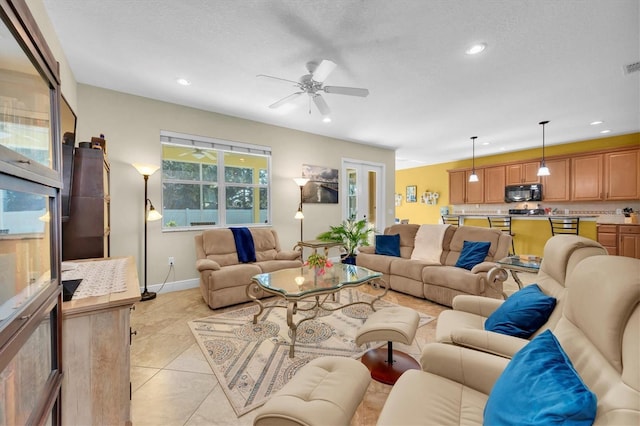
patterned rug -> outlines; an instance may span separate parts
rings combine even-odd
[[[253,315],[259,311],[257,304],[251,306],[189,322],[191,330],[236,413],[240,416],[264,404],[271,395],[276,392],[303,366],[314,358],[328,355],[358,358],[370,348],[382,346],[384,342],[373,345],[356,346],[354,340],[357,328],[361,326],[372,311],[368,305],[359,304],[334,311],[321,310],[316,317],[303,323],[298,327],[294,358],[289,358],[290,335],[286,320],[285,304],[283,300],[271,298],[265,302],[272,307],[265,307],[256,325],[252,324]],[[354,290],[347,290],[339,293],[339,304],[343,305],[357,301],[369,301],[373,299],[370,295]],[[377,309],[396,305],[380,299],[375,305]],[[420,313],[420,327],[435,319]],[[294,318],[296,322],[304,317],[297,313]]]

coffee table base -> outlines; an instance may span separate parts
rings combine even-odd
[[[385,384],[393,385],[404,372],[411,369],[421,369],[420,365],[412,356],[400,351],[392,350],[392,363],[390,364],[388,358],[388,348],[378,348],[367,351],[362,357],[361,361],[371,371],[371,377],[375,380]]]
[[[325,304],[329,302],[336,302],[335,298],[336,294],[339,296],[339,290],[334,290],[318,295],[312,295],[295,300],[288,299],[277,292],[270,292],[266,289],[261,287],[255,282],[250,283],[247,287],[246,293],[248,297],[258,304],[259,310],[253,317],[253,324],[257,324],[258,317],[261,315],[265,307],[261,300],[256,297],[260,290],[282,297],[286,300],[287,306],[277,305],[270,305],[269,307],[278,307],[287,309],[287,324],[291,333],[291,340],[289,354],[290,359],[294,357],[297,332],[297,328],[304,322],[310,320],[315,319],[320,309],[332,312],[354,305],[363,304],[370,306],[373,311],[376,311],[374,304],[385,296],[389,290],[389,286],[380,286],[377,282],[369,281],[372,287],[384,291],[369,302],[360,301],[334,307]],[[300,311],[303,312],[313,311],[313,315],[303,318],[296,322],[293,316]],[[297,302],[302,302],[313,303],[310,307],[301,308]],[[329,297],[332,300],[328,301]]]

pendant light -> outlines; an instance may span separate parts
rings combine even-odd
[[[543,140],[542,149],[542,158],[541,165],[537,173],[537,176],[549,176],[550,172],[548,168],[545,163],[545,125],[549,123],[548,119],[547,121],[543,121],[539,122],[539,125],[542,125],[543,131],[543,135],[542,142]]]
[[[475,139],[477,139],[477,136],[476,136],[471,137],[471,138],[473,146],[472,167],[472,173],[469,177],[469,182],[478,182],[479,180],[477,175],[475,171]]]

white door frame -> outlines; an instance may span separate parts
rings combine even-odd
[[[376,222],[374,225],[375,229],[382,232],[386,225],[386,210],[385,212],[386,201],[385,197],[386,191],[386,167],[384,163],[380,163],[349,158],[342,158],[341,171],[342,190],[340,192],[340,197],[342,208],[342,219],[345,220],[349,218],[348,205],[348,187],[347,168],[351,168],[355,169],[358,177],[358,210],[366,213],[368,204],[368,180],[363,178],[366,174],[363,172],[372,170],[376,172]],[[356,219],[362,219],[365,214],[358,214]]]

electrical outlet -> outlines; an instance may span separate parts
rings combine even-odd
[[[173,265],[175,264],[175,258],[173,256],[169,256],[171,257],[168,257],[168,265],[172,266]]]

